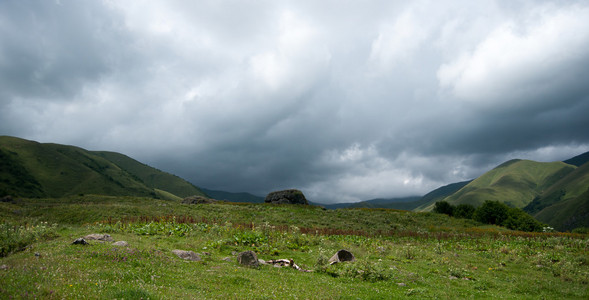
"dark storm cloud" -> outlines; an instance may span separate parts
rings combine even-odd
[[[377,1],[367,2],[343,1],[93,1],[1,1],[0,6],[0,133],[43,141],[73,144],[92,149],[119,151],[208,188],[264,194],[277,188],[301,188],[311,200],[342,201],[421,194],[446,183],[473,178],[507,159],[518,157],[545,161],[563,159],[589,150],[589,88],[585,82],[589,72],[589,5],[583,2],[533,1]]]

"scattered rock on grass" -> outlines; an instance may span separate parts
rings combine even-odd
[[[200,261],[202,260],[200,256],[196,253],[192,251],[178,250],[172,250],[172,253],[176,254],[179,257],[185,260],[196,261]]]
[[[115,242],[111,245],[115,246],[119,246],[123,247],[128,246],[128,243],[125,241],[118,241],[116,242]]]
[[[108,234],[90,234],[85,236],[84,235],[84,239],[89,240],[96,240],[103,241],[112,242],[115,240]]]
[[[4,264],[0,266],[0,270],[7,270],[10,268],[6,265]]]
[[[88,245],[89,243],[83,238],[79,238],[77,239],[71,243],[74,245]]]
[[[253,267],[257,267],[259,266],[259,262],[256,253],[252,251],[246,251],[238,254],[237,259],[238,263],[242,265]]]
[[[340,250],[330,258],[328,262],[331,264],[334,264],[340,262],[350,261],[354,261],[355,259],[354,255],[349,251],[343,249],[341,250]]]

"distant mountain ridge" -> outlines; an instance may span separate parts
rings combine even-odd
[[[7,136],[0,136],[0,196],[7,195],[36,198],[41,197],[61,197],[80,194],[96,194],[122,196],[139,196],[177,200],[187,196],[196,195],[206,196],[199,188],[176,176],[156,169],[139,162],[120,153],[99,151],[89,151],[78,147],[57,144],[43,143]]]
[[[206,189],[207,188],[201,188],[202,191],[213,199],[226,201],[233,202],[237,202],[260,203],[264,203],[265,197],[257,196],[250,193],[244,192],[240,192],[238,193],[222,191]]]

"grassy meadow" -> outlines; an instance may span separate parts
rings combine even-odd
[[[36,299],[113,298],[122,299],[361,299],[422,298],[563,299],[589,299],[589,236],[569,233],[523,233],[432,213],[417,213],[385,209],[350,209],[328,210],[312,206],[229,203],[191,205],[170,201],[136,197],[118,197],[88,195],[54,199],[23,199],[0,203],[0,299]],[[252,268],[238,265],[234,253],[254,250],[260,259],[291,259],[302,268],[314,272],[303,272],[287,267],[279,268],[269,265]],[[89,241],[90,245],[72,245],[72,240],[93,233],[108,233],[117,241],[127,241],[129,246],[115,246],[109,242]],[[339,249],[347,249],[355,255],[357,261],[328,265],[327,260]],[[202,261],[184,261],[172,253],[173,249],[190,250],[201,254]]]

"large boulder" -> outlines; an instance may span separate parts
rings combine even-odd
[[[343,249],[341,250],[340,250],[331,257],[328,262],[331,264],[348,261],[354,261],[355,259],[354,255],[350,252],[347,250]]]
[[[242,252],[237,255],[237,260],[239,264],[250,267],[257,267],[259,266],[259,262],[256,253],[252,251],[244,251],[246,252]]]
[[[201,196],[191,196],[183,199],[182,203],[187,204],[208,204],[213,203],[218,201],[216,200],[212,199]]]
[[[295,189],[288,189],[290,190],[285,190],[272,192],[267,195],[265,199],[265,203],[282,204],[300,204],[307,205],[309,204],[303,193],[299,190]]]

